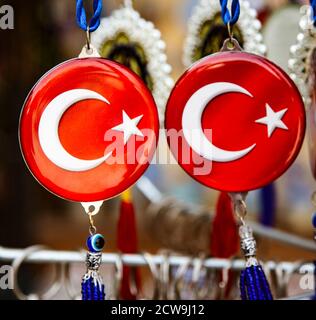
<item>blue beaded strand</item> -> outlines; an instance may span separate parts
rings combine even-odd
[[[314,291],[315,289],[314,296],[310,299],[313,300],[315,301],[316,299],[316,260],[312,263],[314,263]]]
[[[263,289],[262,283],[261,279],[262,280],[258,266],[253,266],[253,271],[255,279],[255,288],[257,293],[258,299],[259,300],[266,300],[265,297],[265,293]]]
[[[254,266],[247,267],[241,272],[240,279],[240,295],[242,300],[273,300],[269,285],[266,278],[263,270],[260,265],[252,265]]]
[[[248,284],[250,289],[249,291],[250,295],[249,296],[249,300],[258,300],[257,293],[256,294],[256,289],[255,280],[253,274],[253,269],[251,266],[250,268],[246,268],[246,272],[248,279]]]
[[[245,270],[242,270],[240,276],[240,289],[241,299],[243,300],[247,300],[246,281],[245,283]]]
[[[270,287],[264,272],[261,266],[259,265],[258,264],[259,275],[261,279],[261,283],[262,289],[265,295],[265,300],[273,300],[273,298]]]
[[[315,229],[316,229],[316,213],[314,213],[312,217],[312,224]]]
[[[104,300],[105,298],[105,286],[102,284],[101,286],[93,277],[89,277],[91,278],[82,281],[82,300],[90,301],[94,300],[95,301]]]

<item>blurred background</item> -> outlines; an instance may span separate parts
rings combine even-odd
[[[18,139],[18,129],[19,115],[25,98],[36,81],[48,70],[63,61],[77,56],[85,42],[85,34],[77,25],[75,19],[75,0],[34,0],[30,1],[16,0],[4,0],[0,4],[12,5],[14,9],[14,30],[0,30],[0,103],[1,107],[0,128],[0,209],[1,213],[0,226],[0,246],[22,248],[39,243],[44,244],[55,249],[76,250],[83,247],[88,231],[88,219],[80,205],[59,199],[48,192],[37,183],[28,170],[21,156]],[[312,193],[316,188],[309,165],[306,142],[297,160],[290,169],[276,183],[276,214],[271,224],[280,229],[312,239],[311,216],[313,209],[310,199]],[[173,67],[173,77],[175,81],[185,70],[181,60],[184,41],[187,29],[187,22],[198,0],[135,0],[134,6],[146,20],[152,21],[161,32],[167,46],[168,63]],[[263,32],[268,51],[268,57],[286,69],[289,56],[289,46],[295,43],[300,15],[300,6],[303,2],[280,0],[250,0],[251,5],[258,10],[259,16],[263,24]],[[213,212],[218,193],[196,183],[177,165],[162,166],[154,165],[146,173],[164,194],[202,207],[205,215]],[[171,248],[183,253],[196,254],[195,250],[203,251],[209,254],[208,242],[204,240],[189,252],[187,246],[172,248],[173,239],[162,239],[153,235],[152,229],[148,228],[148,217],[146,213],[148,202],[145,197],[134,188],[134,202],[137,219],[139,250],[155,253],[167,243],[171,243]],[[105,203],[95,220],[98,228],[106,237],[106,252],[117,251],[116,233],[119,208],[119,200],[113,199]],[[287,260],[301,260],[314,258],[312,254],[268,240],[258,239],[260,259]],[[260,221],[261,208],[258,191],[254,191],[248,196],[249,212],[249,219]],[[110,15],[113,10],[121,5],[122,1],[104,0],[103,16]],[[0,290],[0,298],[12,298],[11,292]],[[206,239],[211,226],[205,225]],[[161,148],[166,148],[166,143],[161,143]],[[192,230],[188,229],[188,238]],[[192,215],[199,213],[192,210]]]

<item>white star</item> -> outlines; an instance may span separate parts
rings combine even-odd
[[[123,111],[122,113],[123,117],[123,122],[117,126],[113,127],[112,130],[120,131],[124,133],[124,145],[125,145],[131,136],[134,135],[143,136],[143,133],[139,130],[137,126],[143,116],[144,115],[141,115],[133,119],[132,119],[128,116],[124,110]]]
[[[285,129],[283,130],[288,130],[288,128],[282,120],[282,119],[284,115],[287,111],[289,109],[284,109],[280,111],[276,112],[268,105],[270,104],[266,104],[266,116],[255,121],[257,123],[267,125],[268,135],[270,138],[276,128]]]

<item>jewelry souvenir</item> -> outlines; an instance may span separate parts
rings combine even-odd
[[[55,195],[71,201],[81,202],[89,218],[90,234],[87,240],[88,251],[86,261],[87,271],[82,280],[82,299],[87,300],[103,300],[105,296],[103,282],[98,270],[101,264],[102,252],[105,241],[103,236],[97,232],[93,218],[98,212],[103,201],[121,193],[130,187],[146,170],[156,148],[159,126],[157,107],[150,92],[140,78],[123,65],[101,58],[90,42],[90,35],[99,27],[102,8],[102,0],[94,0],[94,14],[88,26],[82,0],[77,0],[77,23],[86,32],[87,42],[78,58],[67,61],[50,70],[38,81],[29,94],[24,104],[20,119],[19,136],[22,154],[29,169],[38,182]]]
[[[264,273],[255,256],[256,248],[251,229],[243,222],[246,212],[245,197],[247,192],[267,185],[283,174],[294,161],[301,147],[305,131],[305,115],[303,102],[299,92],[292,80],[277,66],[263,57],[242,51],[237,40],[233,38],[232,26],[237,22],[240,8],[238,0],[232,2],[232,15],[228,10],[227,1],[221,0],[223,22],[228,26],[229,38],[225,41],[221,52],[206,57],[189,68],[179,80],[171,93],[166,109],[165,122],[169,147],[180,165],[191,177],[208,187],[223,191],[229,192],[233,200],[235,211],[239,220],[240,228],[241,247],[247,260],[245,269],[241,275],[241,298],[251,300],[272,299]],[[242,214],[237,211],[241,203],[243,208]]]
[[[183,57],[183,62],[186,67],[188,67],[193,63],[206,56],[217,52],[220,50],[225,39],[229,37],[227,27],[223,22],[221,16],[221,7],[219,1],[205,0],[200,0],[198,4],[195,8],[188,24],[188,33],[185,41]],[[256,10],[250,7],[249,1],[244,0],[240,0],[240,18],[236,24],[234,24],[234,36],[245,50],[245,51],[263,55],[266,53],[266,48],[263,43],[262,36],[260,32],[261,28],[261,24],[257,17]]]
[[[185,43],[183,61],[186,67],[206,56],[220,51],[223,43],[229,36],[228,28],[222,20],[220,3],[207,0],[201,0],[196,7],[189,21],[188,30],[188,35]],[[230,197],[225,193],[220,193],[217,202],[217,208],[214,219],[213,226],[213,231],[211,235],[211,254],[215,257],[230,257],[237,253],[238,249],[237,245],[238,235],[234,219]],[[242,47],[245,47],[246,51],[264,55],[266,51],[266,49],[262,41],[262,36],[260,33],[261,25],[259,21],[256,17],[257,15],[255,10],[250,8],[250,4],[246,1],[240,1],[241,11],[241,19],[234,24],[234,37],[238,40]],[[223,231],[231,232],[231,237],[222,238]]]
[[[125,0],[122,8],[114,11],[110,17],[101,19],[100,26],[96,32],[92,34],[92,43],[98,50],[102,57],[121,63],[140,76],[144,82],[153,94],[159,110],[161,121],[163,114],[166,102],[173,84],[173,80],[170,76],[171,69],[170,65],[166,63],[165,44],[161,39],[160,32],[154,28],[153,24],[141,18],[138,12],[133,8],[132,1]],[[127,190],[122,194],[120,207],[118,229],[118,249],[123,253],[137,253],[137,246],[136,235],[137,231],[135,215],[131,195],[131,190]],[[124,265],[120,296],[124,299],[130,300],[135,298],[140,286],[140,275],[138,269]]]
[[[167,105],[165,125],[168,132],[176,131],[179,135],[182,143],[177,145],[171,135],[167,137],[170,148],[174,156],[185,171],[200,183],[212,188],[229,192],[236,192],[253,190],[264,186],[278,178],[294,161],[301,147],[305,130],[305,114],[304,107],[300,94],[291,79],[278,67],[263,57],[240,51],[223,52],[206,57],[187,70],[177,83],[171,94]],[[233,39],[234,46],[238,44]]]

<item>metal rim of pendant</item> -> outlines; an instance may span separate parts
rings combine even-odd
[[[184,46],[183,59],[183,64],[187,67],[194,63],[193,56],[195,48],[199,45],[199,33],[200,29],[205,22],[213,18],[217,13],[221,12],[221,9],[219,1],[205,0],[200,0],[199,4],[195,8],[192,15],[189,20],[188,25],[188,31]],[[244,43],[243,50],[260,55],[266,55],[266,47],[263,42],[263,38],[260,32],[261,28],[261,24],[257,17],[256,9],[250,8],[249,1],[241,0],[240,3],[241,9],[240,18],[236,24],[241,31],[244,39]]]
[[[308,81],[309,79],[309,72],[310,56],[314,49],[316,49],[316,28],[314,27],[310,17],[312,8],[309,6],[302,6],[302,12],[303,14],[300,20],[299,25],[299,32],[296,38],[296,43],[290,47],[290,58],[288,62],[289,72],[290,70],[290,76],[296,84],[299,89],[304,101],[306,108],[310,107],[311,103],[310,90]]]
[[[141,45],[145,52],[148,63],[148,70],[153,80],[154,84],[153,95],[158,108],[160,122],[163,123],[165,106],[171,90],[174,85],[174,82],[171,76],[172,67],[167,63],[167,56],[165,52],[166,44],[161,38],[161,34],[159,30],[155,28],[153,23],[142,18],[138,12],[133,9],[131,5],[125,5],[124,7],[116,10],[108,17],[102,19],[99,28],[91,36],[91,42],[99,51],[105,42],[114,38],[120,33],[123,32],[127,35],[129,39]]]

